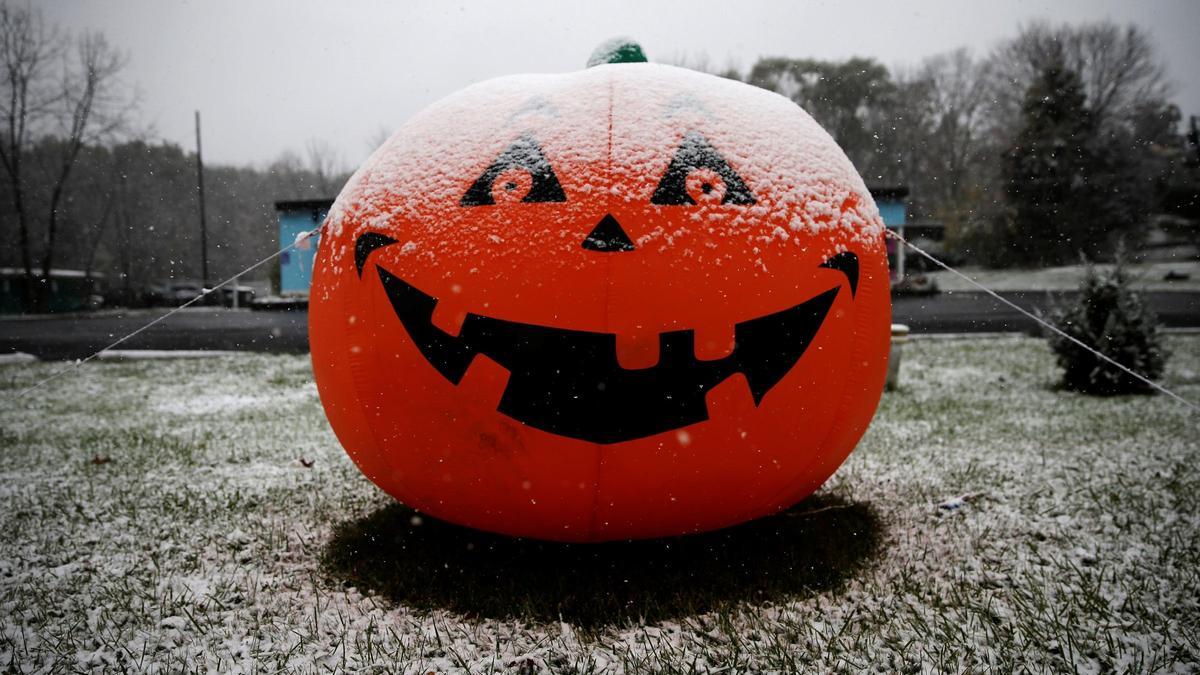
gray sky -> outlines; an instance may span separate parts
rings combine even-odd
[[[398,2],[282,0],[42,0],[47,19],[71,31],[100,30],[130,57],[126,78],[142,92],[142,116],[161,137],[193,149],[193,109],[202,112],[206,162],[264,165],[289,149],[301,154],[309,138],[327,141],[339,151],[345,169],[364,160],[381,129],[393,130],[427,104],[471,83],[501,75],[528,72],[564,72],[582,68],[595,45],[615,35],[629,35],[641,42],[652,61],[705,54],[716,67],[731,62],[745,68],[763,55],[840,59],[856,55],[876,58],[888,66],[913,65],[925,56],[967,45],[979,55],[1035,18],[1071,22],[1106,18],[1141,25],[1155,38],[1185,115],[1200,114],[1200,5],[1199,0],[927,0],[860,0],[853,2],[795,2],[747,0],[660,2],[651,0]]]

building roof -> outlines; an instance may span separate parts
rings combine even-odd
[[[89,276],[86,271],[73,269],[51,268],[51,278],[85,278]],[[23,277],[25,273],[24,268],[4,267],[0,267],[0,277]],[[89,275],[94,279],[104,278],[104,273],[93,272]],[[33,269],[33,274],[38,277],[42,276],[42,268],[38,266]]]
[[[898,185],[891,186],[879,185],[867,185],[868,189],[872,197],[875,199],[900,200],[908,196],[909,192],[908,186]]]
[[[277,211],[284,211],[315,210],[329,209],[333,203],[334,199],[310,199],[306,200],[291,200],[275,201],[275,207]]]

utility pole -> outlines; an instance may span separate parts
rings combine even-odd
[[[203,287],[206,289],[210,287],[207,250],[207,235],[202,155],[201,144],[200,114],[198,109],[195,113],[196,141],[197,180],[199,204],[201,252],[201,266],[203,281]]]
[[[1193,166],[1200,165],[1200,126],[1198,126],[1198,116],[1191,116],[1189,120],[1190,128],[1186,136],[1188,142],[1195,156],[1189,161],[1194,163]]]

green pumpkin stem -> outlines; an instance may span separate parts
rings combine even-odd
[[[640,45],[635,41],[628,38],[621,37],[608,40],[600,44],[593,52],[587,61],[587,67],[591,67],[606,64],[647,62],[648,60]]]

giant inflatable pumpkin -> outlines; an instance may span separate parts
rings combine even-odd
[[[839,147],[806,113],[785,98],[738,82],[663,65],[621,62],[567,74],[507,77],[472,86],[435,104],[408,122],[363,165],[338,197],[321,238],[310,301],[311,355],[322,401],[337,437],[364,474],[397,499],[437,518],[501,533],[557,540],[593,541],[681,534],[723,527],[780,510],[811,494],[841,464],[865,430],[879,400],[886,368],[890,315],[882,221],[863,183]]]

